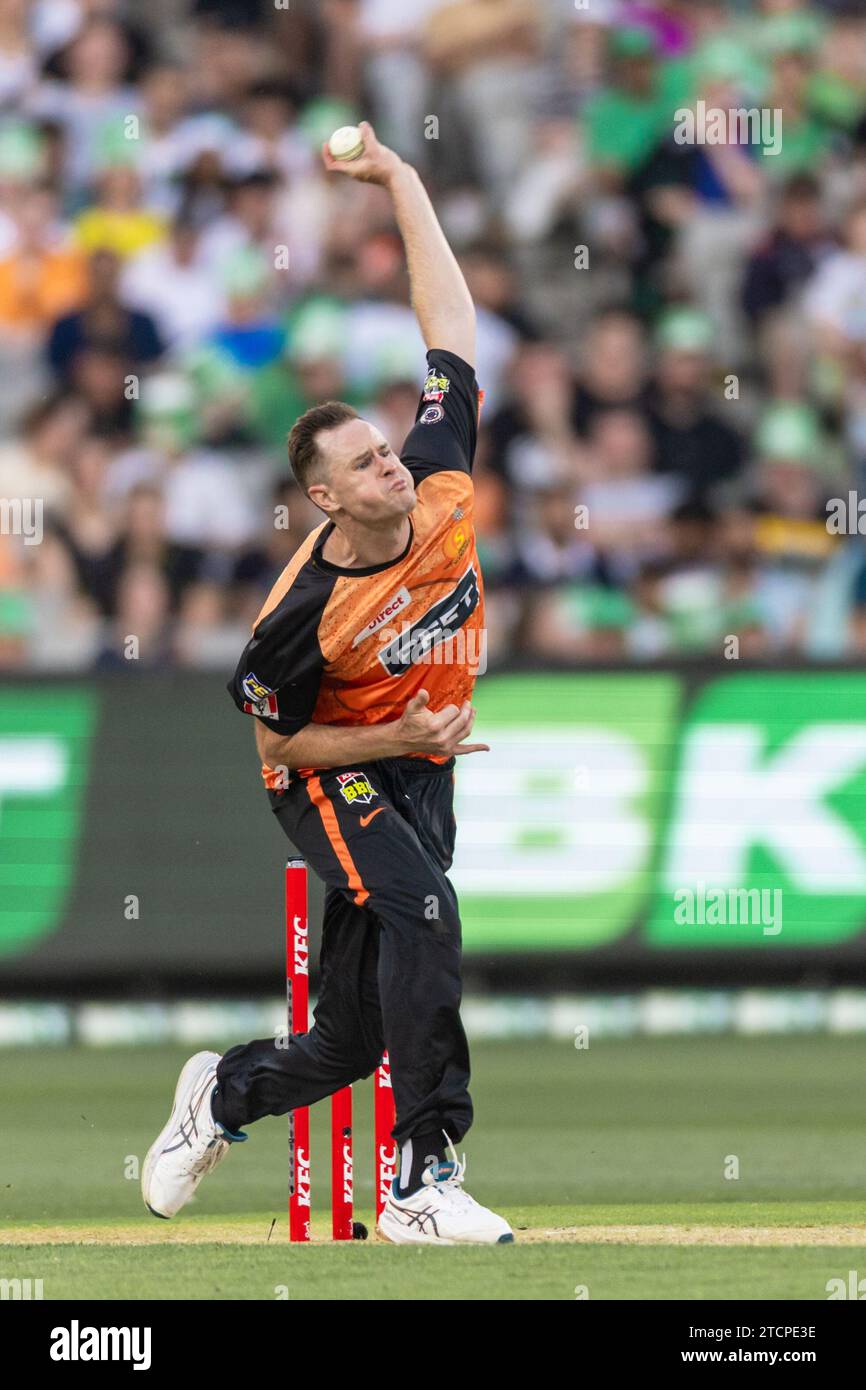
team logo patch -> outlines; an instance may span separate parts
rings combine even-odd
[[[423,389],[423,400],[441,402],[445,394],[450,390],[450,379],[446,376],[437,374],[435,370],[431,369],[425,381]]]
[[[338,774],[337,779],[340,791],[347,804],[352,805],[357,803],[368,804],[374,797],[378,797],[378,792],[373,788],[365,774],[355,771]]]
[[[461,520],[451,528],[443,544],[443,551],[445,555],[452,563],[458,560],[464,553],[469,545],[471,533],[470,528],[466,522]]]
[[[278,710],[276,693],[257,679],[254,673],[250,673],[242,680],[242,691],[248,697],[244,704],[244,711],[264,718],[278,718]]]
[[[431,405],[426,408],[420,417],[419,423],[424,424],[432,424],[441,421],[444,417],[444,408],[440,405]]]

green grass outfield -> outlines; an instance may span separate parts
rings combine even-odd
[[[392,1247],[378,1240],[335,1246],[328,1241],[328,1105],[315,1108],[313,1135],[314,1244],[292,1248],[286,1240],[286,1120],[263,1120],[202,1186],[198,1199],[171,1224],[148,1217],[141,1204],[137,1167],[167,1115],[178,1070],[192,1048],[24,1049],[3,1052],[2,1119],[0,1126],[0,1279],[43,1279],[44,1298],[203,1299],[573,1299],[584,1285],[591,1299],[826,1299],[828,1279],[866,1278],[866,1041],[859,1038],[778,1037],[600,1040],[580,1052],[568,1042],[479,1043],[473,1050],[476,1124],[468,1138],[468,1191],[510,1218],[518,1237],[515,1246],[434,1250]],[[368,1081],[355,1088],[356,1215],[372,1227],[372,1088]],[[728,1155],[739,1160],[739,1179],[724,1178]]]

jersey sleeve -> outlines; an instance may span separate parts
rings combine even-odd
[[[473,367],[457,355],[443,349],[430,349],[427,354],[428,369],[416,415],[416,421],[403,446],[401,461],[410,469],[417,483],[433,472],[454,470],[471,473],[476,448],[479,416],[483,393],[479,388]]]
[[[234,675],[227,688],[238,709],[262,720],[268,728],[287,736],[294,734],[310,722],[317,700],[325,662],[317,635],[322,609],[321,602],[308,602],[290,590],[278,606],[259,622],[241,657]]]

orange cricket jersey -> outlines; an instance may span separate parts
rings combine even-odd
[[[394,721],[421,687],[429,690],[431,711],[469,699],[485,657],[483,582],[474,538],[472,467],[482,395],[471,366],[453,353],[433,348],[427,353],[428,370],[414,424],[401,451],[401,460],[414,477],[417,505],[409,517],[411,534],[405,551],[393,561],[365,568],[343,568],[323,559],[322,550],[335,525],[328,520],[308,535],[267,597],[228,689],[239,708],[289,736],[309,723],[360,726]],[[265,784],[273,786],[276,774],[264,766]]]

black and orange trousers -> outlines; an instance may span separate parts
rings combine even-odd
[[[461,1020],[461,928],[456,895],[446,873],[452,862],[456,828],[453,807],[455,758],[441,764],[404,757],[338,767],[293,780],[284,791],[270,792],[272,807],[290,841],[326,886],[320,964],[320,984],[311,1031],[293,1036],[288,1047],[278,1046],[272,1037],[229,1049],[219,1063],[216,1117],[234,1131],[266,1115],[280,1115],[315,1102],[374,1071],[385,1049],[389,1052],[396,1113],[394,1138],[399,1141],[444,1130],[456,1144],[472,1124],[468,1044]]]

